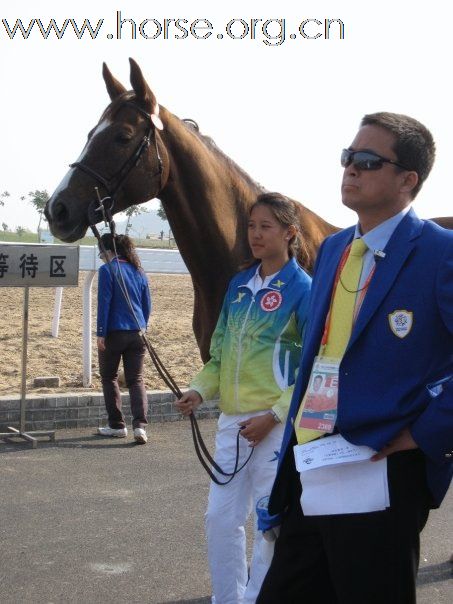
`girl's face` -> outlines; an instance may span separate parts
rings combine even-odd
[[[295,226],[286,227],[281,225],[269,207],[263,204],[259,204],[253,208],[249,219],[248,228],[248,241],[255,259],[265,260],[279,260],[286,261],[288,258],[288,242],[295,233]]]

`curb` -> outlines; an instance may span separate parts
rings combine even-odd
[[[104,426],[107,420],[103,396],[101,393],[86,393],[81,394],[71,393],[37,395],[27,397],[25,431],[33,431]],[[175,396],[170,392],[162,391],[147,391],[149,409],[147,417],[149,422],[180,421],[183,417],[174,405]],[[0,432],[4,431],[10,426],[16,427],[20,422],[20,397],[0,396]],[[198,419],[216,418],[220,414],[216,401],[206,401],[196,414]],[[131,422],[129,399],[129,394],[122,394],[122,400],[125,417],[127,422]]]

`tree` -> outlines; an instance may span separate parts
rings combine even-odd
[[[19,226],[16,228],[16,232],[19,237],[23,237],[22,236],[26,231],[25,227]]]
[[[157,215],[162,219],[160,220],[166,221],[168,220],[166,214],[166,213],[163,207],[162,202],[159,203],[159,207],[157,210]]]
[[[143,213],[147,213],[149,211],[146,208],[136,204],[131,206],[125,210],[125,213],[127,217],[127,221],[125,230],[125,234],[128,235],[129,232],[132,225],[132,217]]]
[[[4,206],[4,202],[1,198],[5,198],[10,196],[10,193],[7,191],[5,191],[0,194],[0,195],[0,206]]]
[[[2,228],[4,232],[8,231],[8,226],[4,221],[2,224]]]
[[[35,208],[39,215],[39,220],[37,230],[38,236],[39,238],[41,222],[43,217],[43,213],[46,205],[49,199],[49,195],[47,190],[36,190],[28,193],[29,201]]]

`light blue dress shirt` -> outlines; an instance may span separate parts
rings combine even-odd
[[[356,225],[354,239],[361,237],[369,249],[364,254],[363,266],[358,288],[359,290],[363,288],[368,278],[376,263],[376,252],[383,252],[390,238],[398,225],[404,217],[410,211],[410,206],[388,219],[364,235],[361,234],[359,224]]]

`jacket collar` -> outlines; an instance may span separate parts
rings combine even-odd
[[[372,279],[352,332],[348,347],[352,346],[377,310],[393,284],[406,261],[413,251],[417,239],[421,234],[424,224],[411,209],[398,225],[385,248],[385,258],[379,259]]]
[[[377,310],[390,289],[403,265],[412,252],[417,240],[423,229],[424,222],[417,217],[412,208],[398,225],[385,248],[386,257],[377,261],[377,266],[353,329],[347,350],[352,346]],[[319,347],[319,343],[333,292],[333,287],[337,268],[344,250],[354,237],[355,227],[350,227],[329,238],[324,250],[319,275],[314,275],[318,282],[316,294],[316,307],[312,308],[313,318],[313,327],[307,335],[305,346],[307,350],[314,351]]]
[[[282,291],[286,286],[298,270],[299,266],[295,258],[290,258],[288,261],[271,281],[264,289],[270,289],[276,291]],[[256,264],[251,267],[240,274],[240,280],[237,287],[247,287],[247,283],[255,274],[257,265]]]

